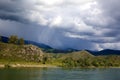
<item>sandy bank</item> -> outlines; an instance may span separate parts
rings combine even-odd
[[[0,64],[0,68],[9,67],[39,67],[37,68],[41,67],[40,68],[44,67],[53,68],[57,68],[57,66],[51,65],[36,65],[24,64],[10,64],[6,65],[4,64]]]
[[[5,66],[5,65],[0,64],[0,68],[6,67]]]

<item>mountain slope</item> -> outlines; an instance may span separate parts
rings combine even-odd
[[[93,57],[95,56],[90,53],[84,50],[80,51],[78,51],[70,53],[64,54],[63,55],[61,58],[63,59],[67,58],[71,58],[75,60],[83,58],[82,59]]]

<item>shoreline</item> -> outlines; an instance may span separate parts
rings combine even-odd
[[[0,68],[63,68],[65,67],[61,67],[53,65],[50,65],[46,64],[48,65],[40,64],[0,64]],[[101,66],[103,67],[78,67],[81,68],[87,68],[91,69],[94,68],[92,69],[97,68],[120,68],[120,67],[113,67],[115,66],[111,67],[105,67]],[[79,68],[77,67],[72,67],[75,68]],[[67,67],[65,68],[70,68],[68,67]]]
[[[16,67],[20,68],[18,67],[23,68],[21,67],[25,68],[23,67],[33,68],[31,67],[36,68],[58,68],[58,66],[50,65],[38,65],[26,64],[6,64],[8,65],[4,64],[0,64],[0,68],[18,68]]]

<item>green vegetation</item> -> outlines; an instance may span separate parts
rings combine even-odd
[[[18,37],[13,35],[11,36],[10,37],[8,43],[14,44],[18,44]]]
[[[0,42],[2,42],[2,39],[0,35]]]
[[[85,68],[92,67],[120,67],[120,56],[115,55],[101,56],[95,56],[86,51],[80,51],[68,53],[65,54],[61,53],[56,54],[54,53],[46,53],[44,52],[39,48],[33,45],[24,45],[24,40],[25,39],[21,38],[19,40],[17,36],[10,36],[9,40],[7,41],[10,43],[3,43],[2,40],[1,36],[0,38],[0,64],[4,64],[6,68],[7,67],[10,67],[10,64],[29,64],[30,62],[30,65],[36,64],[39,65],[53,65],[63,67],[80,67],[84,68],[87,67]]]
[[[22,38],[20,38],[18,42],[19,44],[20,45],[24,45],[24,39]]]
[[[13,44],[25,45],[24,44],[24,39],[22,38],[18,39],[18,37],[14,35],[13,35],[9,37],[8,43]]]
[[[42,60],[42,56],[43,54],[40,48],[37,47],[32,45],[19,45],[4,43],[0,42],[0,58],[1,60],[5,60],[9,62],[21,61],[30,62],[41,62]]]
[[[86,68],[84,67],[88,68],[91,67],[89,68],[100,67],[120,67],[120,63],[119,59],[120,61],[120,56],[115,55],[101,56],[96,56],[92,55],[86,51],[78,51],[80,52],[76,52],[65,54],[49,54],[51,53],[47,54],[43,54],[48,56],[48,58],[47,56],[45,61],[46,65],[47,63],[54,64],[58,66],[65,67],[77,67]]]

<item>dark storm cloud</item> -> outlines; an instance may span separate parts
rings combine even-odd
[[[17,17],[16,15],[15,17],[14,12],[17,12],[15,8],[15,5],[14,5],[12,0],[0,0],[0,19],[3,19],[8,20],[6,19],[12,20],[19,21],[18,15]],[[10,13],[11,12],[13,13]]]
[[[110,31],[105,33],[105,36],[112,37],[116,38],[114,39],[118,41],[115,42],[120,42],[120,37],[119,39],[120,35],[119,36],[120,32],[119,30],[120,28],[120,4],[119,6],[120,1],[118,0],[98,0],[98,2],[99,2],[104,14],[105,15],[110,17],[113,21],[113,23],[109,22],[108,23],[109,25],[105,27],[111,30]]]
[[[32,1],[26,0],[0,0],[0,19],[7,20],[11,20],[20,22],[24,23],[28,23],[29,21],[26,17],[29,12],[32,8],[32,6],[34,6],[32,3]]]
[[[120,9],[119,0],[68,0],[53,0],[49,1],[45,0],[0,0],[0,34],[2,34],[8,36],[14,34],[15,34],[26,39],[27,39],[47,44],[55,48],[66,48],[83,49],[87,49],[98,50],[106,48],[119,49],[120,47],[120,34],[119,30],[120,28]]]
[[[27,23],[27,21],[22,17],[18,15],[6,13],[0,12],[0,19],[5,20],[17,21],[18,22]]]
[[[120,1],[118,0],[98,0],[101,6],[106,14],[111,16],[112,17],[117,19],[118,18],[119,20],[120,14],[120,4],[119,6]]]

